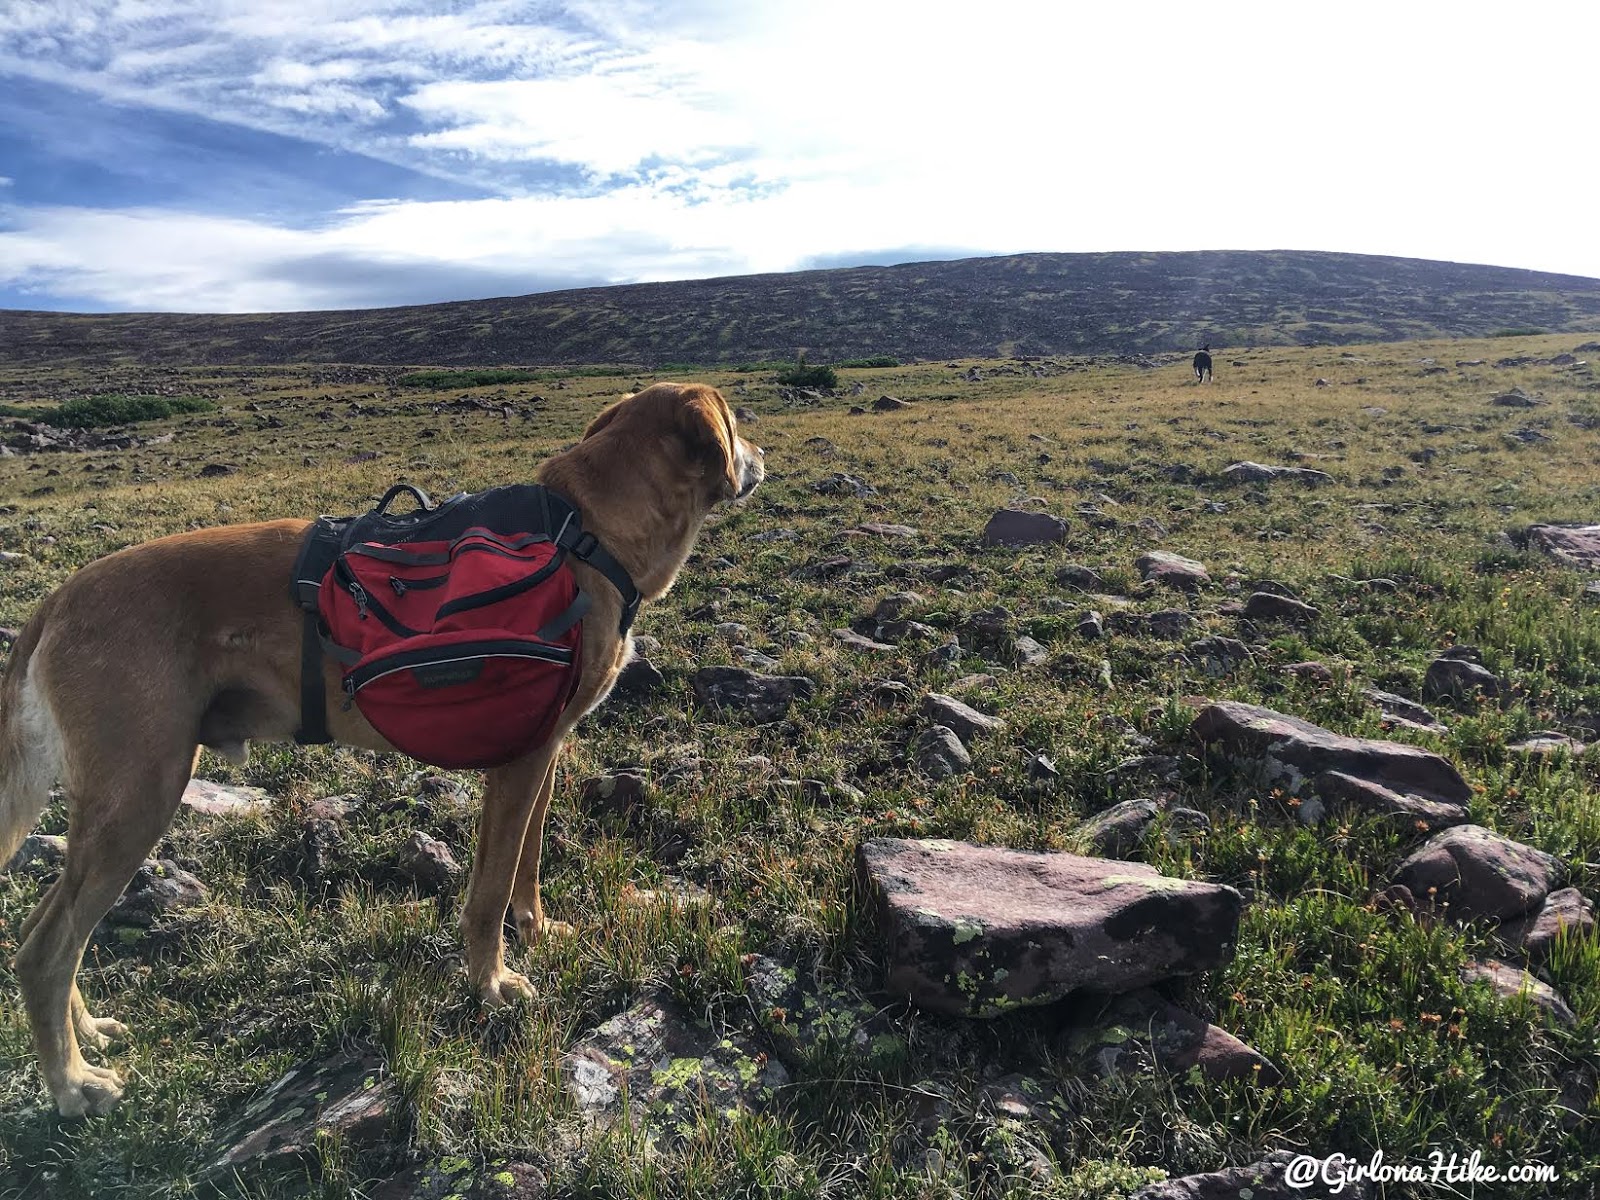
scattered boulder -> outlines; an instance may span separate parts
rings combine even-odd
[[[438,894],[450,891],[463,872],[445,842],[415,830],[401,847],[397,855],[397,864],[401,872],[425,894]]]
[[[153,860],[147,859],[139,867],[133,879],[105,917],[106,923],[115,926],[149,929],[168,916],[204,903],[209,898],[209,891],[201,881],[169,859]]]
[[[923,698],[923,712],[936,724],[950,728],[965,742],[976,736],[1003,731],[1007,725],[1003,719],[983,714],[951,696],[940,693],[930,693]]]
[[[59,871],[64,864],[67,850],[66,838],[58,835],[30,834],[22,842],[0,874],[7,874],[32,869],[42,874]]]
[[[1197,561],[1174,553],[1162,551],[1152,551],[1140,556],[1133,564],[1144,580],[1188,591],[1196,590],[1210,583],[1210,577],[1204,565]]]
[[[1219,636],[1208,636],[1191,643],[1185,650],[1185,656],[1199,665],[1207,675],[1222,675],[1253,661],[1253,656],[1249,648],[1240,640]]]
[[[1069,528],[1066,521],[1048,514],[1007,508],[996,511],[989,520],[983,532],[982,543],[988,546],[1018,546],[1056,544],[1065,540]]]
[[[1064,587],[1070,587],[1086,592],[1100,592],[1106,587],[1100,575],[1089,567],[1074,563],[1058,568],[1054,576],[1056,582]]]
[[[1530,912],[1544,900],[1559,880],[1563,869],[1555,856],[1505,837],[1480,825],[1459,825],[1436,835],[1401,863],[1393,880],[1406,886],[1422,906],[1449,902],[1451,915],[1460,920],[1515,917]]]
[[[910,613],[920,610],[925,604],[923,597],[916,592],[898,592],[882,597],[877,603],[872,614],[872,621],[881,624],[906,618]]]
[[[1423,697],[1429,700],[1446,700],[1459,704],[1469,700],[1479,693],[1491,697],[1500,696],[1502,689],[1499,679],[1475,660],[1476,654],[1468,648],[1456,648],[1456,651],[1446,652],[1431,663],[1424,678]]]
[[[1194,616],[1183,609],[1165,609],[1146,614],[1118,612],[1112,614],[1109,621],[1110,627],[1119,632],[1169,641],[1181,638],[1194,624]]]
[[[1436,733],[1448,732],[1447,727],[1428,709],[1422,705],[1399,695],[1374,688],[1364,688],[1361,694],[1370,703],[1379,708],[1382,719],[1389,722]]]
[[[1312,1200],[1312,1193],[1305,1190],[1306,1184],[1321,1182],[1289,1178],[1289,1165],[1302,1156],[1287,1150],[1273,1151],[1257,1163],[1203,1174],[1192,1175],[1148,1185],[1133,1193],[1127,1200]],[[1372,1190],[1365,1181],[1353,1180],[1344,1184],[1338,1195],[1340,1200],[1369,1200]]]
[[[1534,977],[1524,969],[1495,959],[1480,961],[1470,961],[1461,968],[1461,980],[1468,985],[1482,984],[1488,986],[1503,1000],[1509,1002],[1526,1001],[1541,1012],[1548,1021],[1570,1027],[1577,1023],[1577,1017],[1565,1000],[1548,984]]]
[[[195,813],[212,816],[237,814],[263,810],[270,804],[270,798],[264,789],[217,783],[199,779],[190,779],[180,800],[183,806]]]
[[[1416,795],[1398,792],[1373,781],[1337,771],[1324,771],[1313,780],[1312,789],[1321,805],[1300,804],[1299,815],[1307,824],[1317,820],[1328,810],[1345,804],[1368,812],[1399,818],[1407,829],[1434,830],[1462,824],[1469,818],[1466,804],[1435,800]]]
[[[1600,569],[1600,525],[1576,525],[1570,526],[1541,524],[1532,526],[1527,531],[1527,541],[1530,546],[1543,552],[1562,565],[1587,570]]]
[[[897,648],[893,645],[871,639],[846,628],[839,628],[832,631],[833,637],[850,649],[865,652],[892,652]]]
[[[971,769],[971,757],[965,746],[955,732],[947,726],[936,724],[921,733],[912,744],[912,753],[917,766],[932,779],[938,780],[965,773]]]
[[[735,1109],[761,1109],[772,1101],[775,1089],[787,1084],[790,1076],[782,1063],[769,1057],[748,1031],[713,1026],[664,997],[644,996],[585,1036],[561,1061],[567,1090],[581,1112],[595,1123],[608,1124],[623,1114],[624,1105],[649,1140],[677,1140],[694,1130],[697,1113],[706,1106],[719,1115]]]
[[[780,720],[797,699],[809,699],[815,695],[816,685],[811,679],[801,676],[775,676],[758,674],[747,669],[726,666],[702,667],[694,675],[694,691],[702,703],[715,708],[746,712],[759,722]]]
[[[1243,614],[1247,619],[1303,623],[1314,621],[1320,614],[1316,607],[1293,598],[1266,591],[1259,591],[1250,595],[1244,605]]]
[[[1148,866],[1071,855],[1022,852],[941,840],[870,839],[858,849],[857,866],[865,891],[875,899],[889,965],[885,989],[928,1010],[989,1018],[1021,1006],[1050,1003],[1079,988],[1119,993],[1175,975],[1211,969],[1228,960],[1236,938],[1242,898],[1232,887],[1162,876]]]
[[[1543,757],[1559,754],[1565,754],[1570,757],[1581,757],[1588,747],[1582,741],[1557,731],[1544,730],[1533,733],[1524,740],[1507,745],[1506,749],[1513,752]]]
[[[1068,1046],[1093,1074],[1103,1077],[1140,1071],[1155,1067],[1180,1077],[1194,1071],[1207,1080],[1247,1079],[1268,1087],[1282,1082],[1282,1073],[1274,1064],[1234,1035],[1173,1004],[1147,988],[1116,998],[1097,1022],[1073,1031]]]
[[[822,495],[850,495],[861,498],[877,494],[877,489],[864,481],[846,473],[837,472],[809,485],[812,491]]]
[[[1285,466],[1272,466],[1249,461],[1243,461],[1231,465],[1222,472],[1223,479],[1232,483],[1258,483],[1284,480],[1314,486],[1333,482],[1332,476],[1325,472],[1308,468]]]
[[[1552,947],[1560,937],[1592,937],[1596,928],[1595,905],[1576,888],[1568,887],[1551,892],[1537,911],[1527,916],[1503,922],[1495,932],[1499,940],[1511,949],[1521,953],[1535,961],[1542,961],[1548,957]]]
[[[1508,391],[1494,396],[1491,402],[1494,406],[1516,408],[1532,408],[1544,402],[1526,394],[1520,387],[1514,387]]]
[[[919,531],[915,528],[905,525],[874,522],[868,522],[855,527],[854,532],[892,539],[912,538],[918,536]]]
[[[1119,803],[1083,821],[1074,832],[1074,841],[1090,853],[1107,858],[1124,858],[1142,843],[1161,810],[1161,805],[1149,798],[1136,798]]]
[[[751,955],[743,962],[747,994],[761,1026],[766,1031],[779,1058],[791,1069],[802,1070],[820,1054],[848,1053],[863,1061],[868,1069],[881,1070],[888,1067],[905,1052],[906,1044],[883,1009],[854,991],[813,976],[802,979],[800,971],[766,955]]]
[[[871,407],[875,411],[881,412],[902,410],[911,407],[909,403],[896,397],[885,394],[873,402]]]
[[[1043,645],[1030,636],[1022,635],[1013,640],[1013,656],[1020,667],[1025,667],[1042,665],[1049,660],[1049,653]]]
[[[1285,673],[1298,679],[1321,683],[1332,683],[1335,671],[1326,663],[1319,661],[1304,661],[1287,665],[1283,668]]]
[[[316,1154],[319,1138],[334,1135],[344,1146],[359,1150],[376,1144],[388,1136],[391,1117],[399,1105],[398,1087],[385,1072],[381,1055],[375,1049],[359,1054],[342,1054],[329,1060],[293,1068],[246,1105],[240,1117],[228,1124],[217,1144],[226,1148],[209,1164],[207,1175],[232,1179],[234,1172],[278,1167]]]
[[[619,697],[635,699],[642,699],[659,692],[665,687],[665,677],[649,658],[636,654],[621,669],[613,686],[613,694]]]
[[[1260,767],[1269,782],[1293,791],[1325,772],[1337,772],[1382,785],[1393,792],[1456,805],[1468,804],[1472,792],[1456,768],[1442,756],[1418,747],[1374,739],[1351,738],[1328,731],[1309,722],[1262,707],[1233,701],[1224,701],[1206,706],[1193,721],[1192,735],[1230,758]]]

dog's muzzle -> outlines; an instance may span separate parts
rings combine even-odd
[[[735,498],[741,499],[749,495],[764,479],[764,451],[759,447],[749,446],[748,451],[743,454],[741,466],[741,486]]]

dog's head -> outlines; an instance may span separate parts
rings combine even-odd
[[[708,507],[716,502],[748,496],[764,478],[763,451],[739,435],[735,415],[718,390],[704,384],[657,383],[610,406],[593,420],[583,435],[585,441],[606,431],[620,440],[633,440],[635,451],[655,447],[663,436],[671,439],[686,462],[689,472],[703,483]]]

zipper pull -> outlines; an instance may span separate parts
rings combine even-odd
[[[407,582],[396,576],[391,575],[388,580],[390,585],[397,597],[402,597],[405,593],[408,587]]]
[[[368,601],[366,592],[359,582],[353,581],[348,585],[348,589],[357,606],[359,619],[364,620],[368,618],[367,607]]]

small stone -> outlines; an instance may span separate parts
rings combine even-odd
[[[1,873],[9,874],[24,870],[34,869],[41,873],[59,871],[64,863],[67,850],[67,838],[57,835],[29,834],[22,842]]]
[[[1550,893],[1536,913],[1503,922],[1495,933],[1502,943],[1536,961],[1545,961],[1556,942],[1562,937],[1587,938],[1594,936],[1596,928],[1595,905],[1576,888],[1568,887]]]
[[[902,410],[910,407],[909,403],[898,398],[886,394],[880,396],[871,406],[873,410],[881,412]]]
[[[1563,869],[1556,857],[1503,836],[1479,825],[1459,825],[1435,836],[1400,864],[1394,880],[1407,886],[1425,907],[1449,901],[1451,917],[1462,920],[1517,917],[1539,906],[1559,880]]]
[[[648,793],[648,785],[642,775],[633,771],[619,771],[585,779],[578,790],[584,811],[592,814],[619,817],[629,815],[645,800]]]
[[[1243,614],[1247,619],[1281,621],[1296,623],[1305,623],[1316,620],[1320,611],[1315,607],[1295,599],[1268,592],[1258,591],[1249,596],[1245,603]]]
[[[746,712],[759,721],[768,722],[781,719],[797,699],[809,699],[816,694],[815,682],[802,676],[770,676],[735,667],[703,667],[694,675],[694,688],[699,701],[711,707]]]
[[[1503,1000],[1514,1003],[1524,1000],[1540,1011],[1549,1021],[1569,1027],[1577,1024],[1577,1017],[1563,997],[1548,984],[1535,978],[1524,969],[1493,959],[1481,961],[1471,961],[1461,968],[1461,978],[1467,985],[1486,984]]]
[[[911,613],[920,610],[926,603],[922,596],[914,592],[899,592],[882,597],[877,603],[872,614],[872,620],[880,624],[905,618]]]
[[[1089,610],[1078,619],[1075,628],[1078,635],[1086,639],[1095,640],[1103,638],[1105,634],[1104,619],[1100,612],[1093,610]]]
[[[167,916],[204,903],[208,897],[208,889],[194,876],[169,859],[155,860],[146,859],[141,865],[127,888],[105,916],[105,921],[111,925],[150,928]]]
[[[865,637],[847,628],[840,628],[832,631],[832,636],[849,649],[864,652],[893,652],[897,647]]]
[[[1091,593],[1103,591],[1105,585],[1100,575],[1089,567],[1074,563],[1058,568],[1054,577],[1056,582],[1064,587],[1068,587]]]
[[[1025,667],[1042,665],[1049,660],[1049,654],[1045,647],[1029,635],[1018,636],[1013,645],[1014,657],[1020,665]]]
[[[412,832],[397,854],[397,863],[401,872],[416,884],[420,891],[427,894],[437,894],[449,891],[462,873],[462,869],[445,843],[420,831]]]
[[[1121,802],[1083,821],[1074,832],[1075,841],[1089,852],[1103,857],[1123,858],[1141,845],[1162,807],[1153,799],[1141,798]]]
[[[1003,719],[981,713],[951,696],[939,693],[930,693],[923,698],[923,711],[935,724],[951,728],[965,742],[976,736],[998,732],[1006,729],[1006,723]]]
[[[263,789],[223,784],[192,778],[185,788],[181,801],[183,806],[193,812],[208,816],[231,815],[263,810],[270,805],[270,798]]]
[[[931,778],[938,780],[965,773],[971,769],[971,758],[965,746],[953,730],[943,725],[935,725],[919,734],[911,748],[917,766]]]
[[[637,652],[636,645],[636,654],[620,671],[613,686],[613,694],[622,697],[640,699],[657,693],[665,687],[665,678],[662,673],[648,658]]]
[[[1196,590],[1210,583],[1210,577],[1204,565],[1197,561],[1177,554],[1163,551],[1151,551],[1137,558],[1134,565],[1144,580],[1188,591]]]
[[[1067,522],[1048,514],[1011,509],[1001,509],[993,514],[985,528],[982,537],[983,545],[997,545],[1016,546],[1054,544],[1065,540],[1068,530]]]
[[[1541,757],[1546,757],[1563,753],[1569,757],[1581,757],[1586,749],[1585,743],[1557,731],[1540,731],[1519,742],[1507,745],[1506,750]]]
[[[1429,700],[1447,700],[1459,704],[1470,701],[1478,693],[1491,697],[1499,696],[1502,690],[1500,682],[1494,674],[1476,662],[1466,658],[1446,654],[1439,657],[1430,665],[1424,678],[1423,697]]]

